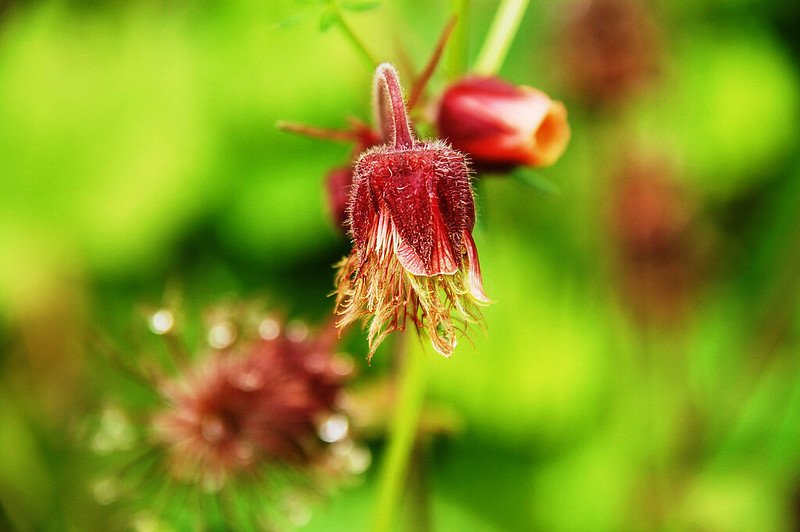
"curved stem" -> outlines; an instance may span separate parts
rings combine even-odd
[[[448,40],[449,39],[458,20],[456,16],[452,16],[448,21],[438,41],[435,49],[422,72],[414,83],[408,101],[408,109],[414,109],[439,62]]]
[[[408,149],[414,146],[415,138],[411,130],[410,123],[403,100],[402,91],[396,69],[390,63],[383,63],[377,67],[374,82],[374,104],[377,116],[377,120],[385,141],[397,149]]]
[[[504,61],[512,41],[516,34],[528,4],[528,0],[503,0],[496,14],[477,59],[473,71],[478,74],[489,76],[498,72]]]
[[[396,355],[404,354],[395,403],[396,406],[390,429],[390,439],[380,473],[376,517],[373,530],[380,532],[389,531],[397,521],[396,515],[408,474],[409,463],[416,439],[418,426],[423,403],[425,384],[425,353],[423,349],[407,349],[407,339],[405,334],[399,333],[397,337],[395,347]]]

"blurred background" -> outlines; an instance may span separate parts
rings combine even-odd
[[[509,81],[538,87],[567,104],[573,141],[555,167],[539,171],[536,188],[508,176],[481,179],[476,186],[480,222],[475,235],[491,305],[485,311],[486,331],[476,330],[449,361],[428,350],[428,398],[446,420],[428,439],[424,503],[433,530],[788,530],[800,527],[800,8],[796,3],[749,0],[574,0],[531,3],[500,74]],[[276,130],[278,119],[342,128],[351,116],[370,122],[370,72],[336,27],[320,31],[325,2],[257,1],[197,2],[8,1],[0,1],[0,530],[101,530],[122,510],[92,487],[114,467],[88,444],[87,427],[120,391],[92,340],[100,333],[140,351],[149,344],[146,313],[177,297],[191,320],[221,300],[260,298],[293,318],[320,325],[331,315],[333,266],[350,248],[329,217],[323,176],[348,161],[351,146],[297,137]],[[449,3],[386,1],[373,10],[347,12],[347,21],[378,58],[421,69],[450,13]],[[307,530],[367,529],[377,480],[373,467],[360,480],[311,505],[300,524]],[[390,371],[390,350],[382,348],[368,368],[364,336],[354,331],[343,344],[359,368],[358,386],[366,388]],[[471,58],[475,56],[494,14],[495,2],[473,0],[465,26]],[[447,63],[430,82],[431,105],[448,80]],[[155,516],[121,528],[170,529]],[[383,439],[368,442],[379,462]]]

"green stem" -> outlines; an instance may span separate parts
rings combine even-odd
[[[409,470],[409,491],[408,504],[410,511],[409,527],[416,532],[427,532],[431,530],[430,511],[430,504],[428,498],[428,489],[426,475],[426,450],[424,442],[418,440],[415,445],[411,456]]]
[[[449,44],[446,49],[446,55],[445,68],[446,74],[449,79],[457,79],[464,75],[467,69],[469,52],[469,8],[470,0],[451,0],[453,14],[457,19],[457,23],[449,40]]]
[[[497,74],[504,61],[512,41],[516,34],[528,4],[528,0],[504,0],[499,7],[479,54],[473,71],[478,74],[489,76]]]
[[[403,354],[401,373],[399,378],[394,415],[390,429],[390,439],[384,460],[381,467],[377,503],[376,518],[373,530],[383,532],[390,530],[397,521],[397,511],[407,477],[410,458],[414,447],[423,401],[425,385],[425,353],[423,349],[408,349],[405,334],[399,334],[395,346],[396,355]]]
[[[347,40],[351,43],[371,73],[376,68],[379,63],[367,48],[363,42],[354,32],[351,27],[346,21],[340,12],[337,12],[338,26]]]

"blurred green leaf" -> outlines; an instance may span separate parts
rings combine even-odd
[[[335,25],[340,23],[340,15],[338,11],[333,7],[328,7],[322,14],[320,18],[320,26],[319,24],[320,31],[325,32]]]
[[[359,12],[363,12],[371,10],[378,8],[382,3],[378,1],[358,0],[341,0],[340,5],[344,10],[348,11]]]
[[[573,275],[568,266],[548,264],[526,241],[492,232],[491,245],[483,235],[476,235],[486,292],[496,302],[484,309],[486,330],[475,328],[468,339],[462,339],[454,355],[446,360],[431,353],[429,357],[432,389],[437,397],[454,405],[465,417],[466,424],[475,432],[513,446],[536,439],[540,446],[558,445],[589,430],[596,415],[606,376],[603,369],[604,352],[607,342],[598,303]]]
[[[308,10],[304,10],[306,11],[299,12],[284,19],[276,23],[276,27],[281,29],[290,27],[295,26],[306,21],[314,15],[313,11]]]
[[[500,447],[492,447],[490,440],[476,439],[467,434],[457,440],[448,442],[432,452],[428,459],[428,469],[432,475],[432,530],[486,531],[499,530],[531,530],[534,522],[529,497],[532,484],[530,472],[536,463],[528,452],[516,452]]]
[[[794,525],[778,510],[784,503],[784,493],[774,485],[770,485],[758,472],[747,467],[696,477],[689,486],[677,515],[681,520],[676,527],[680,529],[709,530],[729,530],[736,529],[759,530],[788,530]]]
[[[654,144],[673,149],[686,163],[685,178],[701,191],[726,198],[733,197],[765,177],[768,168],[787,156],[795,148],[798,131],[797,116],[800,111],[800,83],[785,51],[762,26],[749,25],[741,28],[733,26],[713,31],[695,30],[680,43],[674,66],[675,74],[659,96],[659,103],[643,111],[639,128]]]

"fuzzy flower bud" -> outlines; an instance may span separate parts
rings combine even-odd
[[[476,305],[489,302],[483,290],[477,251],[471,234],[475,221],[475,207],[466,157],[442,141],[424,142],[415,139],[404,105],[397,73],[390,64],[381,64],[376,71],[374,92],[377,119],[385,143],[365,151],[356,162],[349,208],[349,225],[354,244],[351,254],[340,263],[337,278],[337,312],[341,315],[340,328],[359,320],[367,324],[371,358],[380,342],[391,332],[404,329],[407,318],[428,334],[435,349],[448,357],[456,346],[454,318],[463,322],[476,321],[479,315]]]
[[[540,167],[553,165],[564,152],[570,137],[570,129],[565,106],[542,92],[530,87],[513,85],[495,77],[467,77],[455,83],[446,89],[442,96],[437,115],[437,125],[440,136],[451,142],[454,147],[467,153],[477,165],[492,167],[506,167],[520,165]]]

